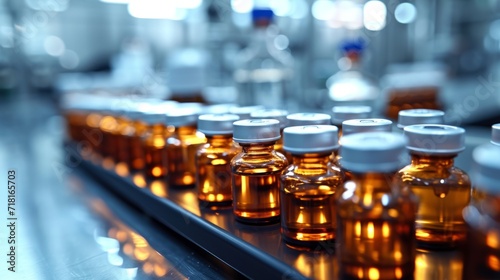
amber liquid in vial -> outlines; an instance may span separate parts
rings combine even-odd
[[[131,122],[130,120],[124,117],[118,117],[117,120],[117,126],[115,134],[116,134],[116,160],[117,162],[125,165],[125,167],[128,161],[129,153],[128,143],[127,139],[128,127],[130,126]]]
[[[289,166],[285,171],[283,176],[282,209],[282,235],[287,243],[294,244],[301,246],[312,246],[317,245],[317,241],[331,240],[335,238],[336,224],[335,198],[338,190],[342,190],[343,177],[342,172],[330,162],[331,158],[329,154],[324,156],[306,157],[294,157],[294,164],[296,167]],[[294,172],[290,176],[284,177],[289,172]]]
[[[208,142],[211,146],[206,148],[202,147],[197,153],[198,179],[197,177],[198,187],[198,197],[201,203],[206,206],[219,205],[231,205],[232,201],[231,174],[230,162],[234,156],[241,150],[232,144],[232,136],[207,136]]]
[[[232,171],[233,201],[233,211],[237,220],[246,223],[262,224],[279,222],[280,218],[280,177],[283,170],[288,163],[285,157],[281,154],[274,151],[273,147],[274,143],[266,144],[240,144],[244,152],[237,155],[232,161],[231,167]]]
[[[150,130],[149,133],[144,140],[144,145],[145,171],[146,176],[153,178],[161,178],[167,176],[167,165],[166,142],[166,127],[162,124],[155,124],[149,127]]]
[[[127,138],[127,143],[129,155],[127,165],[131,171],[138,171],[143,170],[145,166],[145,162],[144,149],[143,139],[147,130],[147,124],[139,120],[137,120],[132,122],[132,126],[133,130]]]
[[[390,185],[394,174],[373,173],[359,174],[353,173],[353,181],[346,182],[346,191],[338,198],[338,232],[337,239],[341,279],[413,279],[415,263],[415,225],[416,201],[408,195],[392,191]]]
[[[462,215],[462,211],[469,203],[471,196],[471,189],[469,177],[460,169],[453,167],[453,157],[434,157],[412,155],[412,164],[400,171],[402,184],[411,188],[412,192],[419,198],[419,204],[416,221],[416,236],[419,247],[439,248],[452,248],[457,246],[465,239],[466,233],[466,227]]]
[[[194,186],[196,182],[196,168],[195,159],[196,153],[200,145],[204,144],[206,140],[203,134],[198,132],[194,126],[182,127],[176,128],[174,134],[167,139],[167,145],[166,149],[167,153],[167,164],[168,168],[167,170],[168,174],[167,179],[169,186],[176,187]]]

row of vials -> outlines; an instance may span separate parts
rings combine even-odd
[[[65,109],[70,139],[79,145],[82,156],[106,167],[113,167],[122,177],[141,171],[148,178],[164,178],[170,188],[197,187],[200,207],[232,206],[235,219],[240,222],[255,225],[281,223],[282,240],[293,247],[314,248],[321,242],[335,241],[342,279],[410,279],[414,272],[416,248],[437,249],[455,249],[466,243],[467,251],[463,278],[500,276],[500,125],[493,125],[492,142],[476,148],[473,154],[475,165],[474,186],[466,173],[454,166],[454,158],[465,149],[465,129],[442,124],[444,113],[436,110],[409,110],[400,112],[398,125],[404,132],[393,132],[392,121],[369,118],[370,107],[337,107],[333,109],[333,120],[329,114],[311,113],[290,114],[281,110],[265,110],[259,107],[205,106],[198,104],[151,100],[117,100],[113,98],[90,98],[83,106],[68,102]]]

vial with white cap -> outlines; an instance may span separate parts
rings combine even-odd
[[[398,116],[398,122],[397,127],[404,130],[404,127],[411,125],[420,124],[444,124],[444,112],[440,110],[426,109],[410,109],[404,110],[399,111]]]
[[[331,123],[331,116],[327,114],[319,113],[293,113],[295,114],[290,114],[286,116],[288,124],[287,126],[295,126],[316,125],[330,125]]]
[[[226,204],[230,206],[232,202],[231,173],[230,163],[232,159],[240,150],[234,143],[232,139],[233,131],[233,122],[239,120],[238,115],[228,114],[205,114],[198,117],[198,130],[206,135],[207,143],[200,147],[196,154],[196,183],[198,191],[198,198],[202,205],[209,207]]]
[[[500,147],[487,144],[477,147],[473,152],[473,161],[474,165],[471,175],[474,181],[474,196],[470,205],[463,210],[463,216],[468,229],[465,245],[464,256],[464,260],[463,279],[500,279],[500,172]]]
[[[347,135],[364,132],[391,132],[392,128],[392,121],[384,119],[370,118],[368,119],[353,119],[344,121],[342,124],[343,136]]]
[[[169,137],[172,131],[167,129],[165,112],[149,112],[143,114],[142,120],[146,123],[147,127],[146,131],[143,136],[143,144],[144,162],[145,166],[144,171],[145,175],[150,178],[163,178],[167,176],[167,165],[166,142],[166,138]]]
[[[254,106],[244,106],[238,107],[240,106],[235,106],[230,108],[229,111],[230,114],[234,114],[239,116],[240,120],[250,119],[251,118],[250,116],[252,112],[264,110],[265,108],[264,106],[260,105],[256,105]]]
[[[336,231],[336,222],[335,199],[337,192],[341,190],[344,179],[342,171],[330,161],[330,157],[333,151],[338,149],[338,129],[332,125],[307,125],[288,127],[284,129],[284,150],[292,154],[292,163],[286,168],[281,176],[281,229],[282,237],[287,243],[300,246],[317,246],[319,241],[334,240]]]
[[[369,118],[372,111],[372,108],[369,106],[334,106],[332,109],[332,124],[336,125],[339,129],[339,137],[341,137],[343,133],[342,132],[342,123],[347,120],[356,119],[364,119]]]
[[[280,124],[278,120],[272,119],[254,119],[250,120],[240,120],[233,123],[233,140],[241,146],[242,151],[231,160],[232,183],[233,195],[233,211],[236,219],[241,222],[256,224],[262,224],[279,222],[280,218],[280,175],[288,163],[287,159],[280,153],[274,150],[275,142],[280,139]]]
[[[491,143],[495,145],[500,146],[500,123],[498,123],[493,125],[492,126],[492,130]]]
[[[206,142],[205,136],[197,130],[197,123],[199,114],[199,110],[187,109],[185,108],[172,111],[166,115],[166,121],[168,125],[168,129],[173,129],[172,135],[166,139],[166,150],[168,167],[167,170],[168,174],[167,179],[169,186],[174,187],[185,187],[194,186],[196,181],[196,170],[195,157],[198,147]]]
[[[465,130],[456,126],[423,124],[404,127],[404,133],[409,141],[407,147],[411,157],[411,164],[399,171],[398,176],[403,186],[410,188],[419,199],[419,206],[416,221],[416,237],[419,247],[436,248],[455,248],[464,241],[466,232],[464,221],[462,217],[462,209],[469,204],[471,196],[471,185],[469,177],[465,172],[454,166],[454,158],[465,149]]]
[[[343,193],[337,198],[337,255],[340,265],[340,279],[413,279],[416,249],[415,238],[415,217],[417,205],[417,200],[412,194],[398,185],[395,177],[402,164],[401,158],[405,151],[406,142],[404,136],[398,134],[383,132],[370,132],[344,136],[340,152],[342,156],[341,165],[352,174],[351,180],[345,182]]]

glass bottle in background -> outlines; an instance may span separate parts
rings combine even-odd
[[[128,144],[127,145],[129,150],[128,151],[129,155],[127,164],[130,172],[135,172],[144,170],[145,164],[145,160],[144,149],[142,141],[148,129],[148,125],[146,122],[147,118],[147,114],[138,110],[131,110],[129,113],[129,118],[131,121],[127,137]]]
[[[198,192],[198,198],[203,206],[232,205],[231,173],[230,162],[235,155],[241,150],[234,145],[232,137],[233,133],[233,122],[239,120],[238,115],[226,114],[208,114],[206,115],[201,115],[198,120],[198,130],[206,135],[207,143],[200,147],[196,154],[196,181]]]
[[[491,140],[490,142],[495,145],[500,146],[500,123],[492,125],[492,133]]]
[[[478,147],[474,150],[473,155],[474,167],[472,175],[474,180],[474,186],[475,192],[471,204],[463,210],[463,217],[468,228],[464,253],[464,264],[463,279],[500,279],[500,168],[500,147],[487,144]]]
[[[198,110],[185,109],[183,110],[176,110],[167,114],[166,122],[169,124],[168,130],[175,128],[171,136],[167,138],[166,150],[167,152],[168,171],[167,181],[170,187],[191,187],[195,185],[196,181],[196,170],[195,157],[198,147],[206,142],[206,138],[202,133],[197,131]]]
[[[404,127],[411,125],[420,124],[444,124],[444,112],[440,110],[424,109],[410,109],[404,110],[399,111],[398,116],[398,122],[397,127],[404,130]]]
[[[231,163],[233,198],[233,210],[236,220],[246,223],[257,224],[266,224],[279,222],[280,218],[280,175],[288,163],[285,157],[274,149],[275,142],[280,138],[280,130],[279,121],[272,119],[255,119],[251,120],[242,120],[234,122],[233,127],[233,139],[242,147],[242,151],[233,158]]]
[[[143,120],[147,125],[147,129],[143,136],[144,165],[145,165],[144,171],[146,177],[154,179],[157,178],[162,178],[166,177],[168,173],[167,168],[168,162],[167,162],[166,139],[172,134],[173,128],[166,125],[166,115],[162,112],[148,112],[143,115]]]
[[[342,123],[347,120],[356,119],[366,119],[370,117],[372,110],[370,106],[334,106],[332,109],[332,123],[338,127],[339,131],[339,137],[343,136],[342,135]]]
[[[341,50],[343,54],[343,69],[342,69],[327,80],[326,84],[328,91],[330,102],[325,102],[325,104],[336,106],[340,105],[349,106],[357,105],[374,106],[375,101],[379,95],[379,90],[375,83],[366,77],[366,75],[362,73],[360,62],[365,46],[365,44],[361,38],[355,39],[345,39],[341,44]]]
[[[275,144],[274,149],[280,153],[285,155],[290,162],[291,160],[291,155],[285,152],[283,148],[283,132],[284,128],[288,126],[288,121],[287,119],[288,111],[284,110],[272,109],[264,109],[266,110],[261,110],[253,112],[250,115],[251,119],[275,119],[279,121],[280,125],[280,133],[281,137],[277,140]]]
[[[238,104],[242,106],[263,105],[261,106],[280,108],[288,108],[284,102],[292,100],[291,88],[290,84],[293,76],[293,59],[289,53],[277,49],[275,45],[275,39],[278,34],[271,34],[269,27],[273,20],[274,15],[271,9],[254,9],[252,12],[252,17],[254,28],[254,33],[250,45],[240,53],[237,59],[237,68],[234,73],[234,79],[238,88]]]
[[[455,248],[463,242],[467,233],[462,215],[463,208],[468,205],[471,197],[471,185],[469,177],[465,172],[454,166],[454,158],[465,149],[465,130],[461,128],[452,126],[426,124],[424,125],[414,125],[405,127],[404,132],[409,141],[407,147],[411,156],[411,164],[400,170],[398,176],[403,186],[412,190],[419,200],[419,206],[416,221],[416,237],[419,247],[434,248]]]
[[[337,229],[335,199],[337,192],[342,190],[344,179],[343,174],[339,168],[331,162],[331,153],[338,148],[338,131],[336,127],[331,125],[308,125],[288,127],[284,129],[284,149],[292,155],[292,162],[283,172],[281,176],[281,228],[282,238],[288,243],[292,245],[311,247],[317,246],[319,241],[329,241],[334,240]]]
[[[341,166],[352,174],[351,180],[345,183],[343,193],[338,196],[337,203],[337,231],[336,242],[338,246],[336,251],[340,267],[340,279],[412,279],[414,274],[416,247],[415,240],[415,217],[417,209],[417,200],[408,189],[403,189],[395,179],[395,175],[402,165],[400,159],[405,150],[405,141],[404,136],[385,132],[370,132],[344,136],[341,151]]]
[[[287,126],[295,126],[316,125],[330,125],[331,123],[331,116],[327,114],[317,113],[293,113],[295,114],[290,114],[286,116],[288,124]]]
[[[107,169],[112,169],[114,165],[115,158],[112,157],[116,154],[115,132],[117,128],[117,122],[115,112],[111,110],[107,109],[102,111],[102,115],[103,115],[99,122],[99,127],[102,133],[103,137],[101,148],[101,154],[103,158],[102,165]]]

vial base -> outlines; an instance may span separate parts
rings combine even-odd
[[[233,210],[236,220],[245,223],[262,224],[275,223],[280,221],[280,203],[279,199],[280,183],[279,184],[281,170],[261,175],[241,175],[233,174],[232,178],[233,192]]]
[[[164,148],[160,148],[148,146],[144,146],[145,162],[145,173],[147,177],[154,178],[162,178],[167,176],[167,166],[165,150]]]
[[[201,203],[215,206],[217,205],[232,204],[231,172],[228,160],[220,158],[216,159],[202,158],[204,159],[199,159],[198,164],[199,168],[197,181],[198,187],[198,197]],[[211,162],[216,161],[221,164],[216,165],[204,162]]]
[[[430,186],[418,186],[411,186],[412,191],[419,199],[420,203],[418,209],[416,221],[416,237],[419,247],[433,248],[432,247],[445,249],[446,248],[454,248],[465,240],[466,232],[465,223],[462,216],[462,209],[469,204],[470,196],[470,187],[455,185],[434,187]]]
[[[407,221],[366,220],[352,219],[344,218],[340,227],[340,231],[337,237],[341,279],[412,279],[414,274],[415,260],[414,224]]]
[[[334,211],[335,197],[335,188],[326,187],[322,188],[315,185],[309,186],[301,186],[302,191],[292,192],[287,192],[285,187],[282,198],[283,198],[282,225],[282,235],[285,241],[298,245],[302,244],[307,246],[311,243],[322,241],[331,240],[335,238],[336,215]]]

